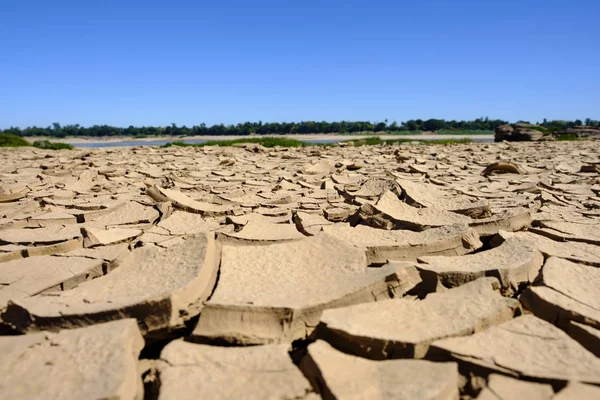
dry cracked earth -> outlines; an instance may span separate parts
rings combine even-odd
[[[433,146],[411,145],[352,147],[263,148],[259,145],[194,148],[136,148],[59,151],[3,149],[0,159],[0,399],[66,398],[73,399],[455,399],[600,399],[600,147],[595,141]]]

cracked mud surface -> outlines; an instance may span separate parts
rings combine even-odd
[[[600,145],[583,142],[507,143],[430,146],[407,145],[354,147],[263,148],[256,144],[222,148],[129,148],[59,151],[14,148],[0,153],[0,399],[60,398],[171,399],[189,398],[354,399],[597,399],[600,395],[600,179]]]

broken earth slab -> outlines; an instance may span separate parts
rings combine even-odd
[[[474,200],[473,197],[464,195],[457,195],[441,189],[436,185],[417,182],[407,180],[397,179],[396,181],[402,189],[402,197],[408,204],[417,207],[436,208],[461,214],[474,218],[479,218],[484,216],[489,212],[490,208],[487,200]]]
[[[552,400],[597,400],[600,396],[600,389],[598,386],[585,384],[578,382],[570,382],[567,386],[553,397]]]
[[[1,397],[9,399],[60,398],[82,399],[91,398],[134,399],[138,400],[143,398],[143,388],[137,366],[139,353],[145,344],[135,320],[126,319],[79,329],[64,330],[57,333],[43,332],[28,335],[0,337],[0,389]]]
[[[501,212],[490,217],[471,221],[469,224],[480,236],[491,236],[498,233],[500,231],[515,232],[529,227],[532,222],[531,210],[520,207],[516,207]]]
[[[294,213],[293,220],[298,230],[305,234],[311,236],[316,234],[321,231],[323,227],[329,225],[334,224],[322,216],[320,212],[318,213],[309,213],[298,211]]]
[[[249,221],[239,232],[222,232],[217,236],[225,243],[252,244],[269,244],[278,242],[293,241],[304,239],[305,235],[298,231],[295,224],[277,224],[262,222]]]
[[[296,367],[288,353],[288,346],[283,344],[245,347],[220,347],[189,343],[181,340],[177,340],[170,343],[162,350],[158,365],[160,384],[159,400],[208,398],[213,399],[234,399],[238,398],[251,399],[303,399],[312,389],[308,381]]]
[[[469,217],[440,209],[428,208],[417,208],[409,205],[398,199],[397,195],[388,190],[379,199],[375,204],[366,203],[361,206],[359,212],[360,218],[367,224],[376,228],[391,230],[392,229],[407,229],[415,231],[422,231],[430,228],[460,224],[468,224],[473,220]]]
[[[487,385],[478,395],[477,400],[551,400],[554,395],[554,391],[551,385],[533,382],[523,381],[499,374],[489,374]]]
[[[596,224],[583,224],[566,222],[552,221],[536,221],[531,231],[557,241],[573,241],[586,243],[594,245],[600,246],[600,233]]]
[[[104,263],[104,269],[106,274],[116,268],[129,253],[129,247],[126,243],[121,244],[91,248],[82,248],[60,254],[55,254],[55,256],[66,257],[85,257],[85,258],[102,260]]]
[[[500,287],[494,278],[483,278],[441,293],[430,293],[424,300],[396,299],[329,310],[323,313],[317,332],[318,336],[325,339],[337,348],[348,353],[376,360],[398,358],[424,358],[431,342],[439,339],[456,336],[463,336],[486,329],[490,326],[502,323],[521,313],[520,303],[516,300],[503,297],[493,289]]]
[[[152,207],[145,206],[135,201],[128,201],[123,205],[115,208],[112,212],[104,213],[100,215],[86,218],[86,225],[92,226],[98,228],[104,229],[108,227],[120,227],[125,228],[127,227],[122,225],[151,224],[159,218],[159,212]]]
[[[406,263],[391,263],[378,268],[367,268],[365,252],[322,232],[314,236],[297,241],[269,245],[223,246],[219,283],[206,305],[191,338],[197,341],[223,343],[250,344],[288,342],[299,339],[306,339],[317,324],[324,309],[380,300],[402,295],[421,282],[414,265]]]
[[[86,226],[82,229],[85,235],[84,242],[84,246],[87,248],[91,248],[101,246],[115,245],[120,243],[129,242],[142,235],[143,231],[138,229],[125,228],[99,229],[90,226]]]
[[[600,384],[600,360],[561,330],[553,325],[532,315],[524,315],[470,336],[450,338],[437,341],[432,344],[431,348],[437,358],[457,361],[463,371],[476,375],[496,373],[543,382],[560,384],[572,380],[596,384]]]
[[[570,321],[576,321],[600,329],[600,268],[574,263],[570,261],[556,257],[549,257],[542,270],[539,282],[524,292],[520,299],[526,308],[531,311],[537,316],[567,330]]]
[[[36,295],[40,293],[68,290],[87,280],[93,279],[103,275],[103,261],[81,257],[58,257],[45,255],[10,261],[0,264],[0,310],[4,309],[10,300],[16,300]]]
[[[167,218],[159,222],[157,226],[166,230],[171,235],[187,235],[204,233],[213,231],[219,228],[219,224],[213,220],[206,220],[200,215],[176,210]]]
[[[587,349],[598,357],[600,357],[600,330],[584,324],[573,321],[569,321],[569,325],[566,330],[569,335]]]
[[[534,233],[528,232],[515,232],[515,233],[500,231],[498,235],[498,240],[506,240],[509,238],[515,238],[519,240],[533,241],[540,252],[546,257],[551,257],[553,256],[563,258],[574,262],[600,267],[600,246],[591,245],[586,243],[574,242],[564,242],[556,241]],[[497,238],[492,238],[492,242],[496,242]]]
[[[391,260],[414,260],[424,255],[458,256],[470,253],[482,247],[482,243],[476,233],[465,225],[455,225],[429,229],[422,232],[415,232],[407,230],[385,230],[373,228],[365,225],[358,225],[352,228],[350,224],[338,223],[323,227],[324,232],[358,248],[365,251],[369,265],[376,264],[383,264]]]
[[[200,214],[204,216],[221,216],[233,214],[237,207],[233,207],[225,205],[221,205],[204,202],[196,201],[180,191],[153,186],[147,190],[147,194],[155,200],[160,202],[165,201],[171,201],[173,206],[187,212]]]
[[[439,283],[448,288],[456,287],[484,276],[493,276],[499,280],[503,293],[517,293],[521,284],[533,282],[537,276],[544,261],[542,253],[537,250],[534,242],[511,237],[505,240],[497,247],[474,254],[450,257],[438,256],[430,256],[420,257],[417,267],[421,273],[424,284],[434,288]]]
[[[58,225],[33,229],[8,229],[0,230],[0,244],[15,244],[35,246],[39,246],[50,245],[82,238],[79,225],[69,224],[64,226]]]
[[[349,193],[345,193],[346,197],[353,198],[358,197],[358,198],[370,200],[376,200],[382,196],[385,192],[390,191],[397,197],[402,194],[402,190],[398,184],[393,179],[385,178],[370,178],[363,183],[358,191],[353,191]]]
[[[101,322],[131,317],[136,318],[144,335],[152,340],[165,337],[171,331],[183,327],[184,322],[197,315],[202,307],[202,303],[210,294],[214,287],[218,269],[220,249],[212,234],[205,234],[183,239],[180,244],[164,249],[153,246],[147,246],[135,249],[125,258],[117,269],[103,277],[82,284],[71,290],[47,296],[40,296],[15,301],[10,303],[1,318],[20,332],[27,332],[48,329],[79,327]]]
[[[364,359],[337,351],[324,341],[319,340],[308,346],[307,353],[302,360],[300,366],[304,374],[318,390],[322,398],[327,400],[334,399],[365,399],[382,400],[386,399],[409,400],[459,400],[459,375],[456,363],[438,363],[422,360],[397,360],[375,361]]]

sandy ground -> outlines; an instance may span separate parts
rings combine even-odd
[[[252,136],[188,136],[184,137],[156,136],[145,138],[137,139],[130,137],[70,137],[64,138],[34,137],[27,138],[31,141],[40,140],[49,140],[53,141],[73,144],[86,143],[108,143],[131,142],[139,142],[139,143],[169,140],[208,140],[231,140],[252,137],[261,137],[261,135],[254,135]],[[419,140],[456,139],[469,138],[475,140],[488,139],[493,135],[451,135],[447,134],[441,135],[434,134],[400,135],[340,135],[318,134],[307,134],[305,135],[264,135],[271,137],[279,137],[302,140],[337,140],[342,141],[377,136],[383,139],[412,139]]]

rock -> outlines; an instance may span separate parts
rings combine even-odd
[[[305,375],[319,391],[322,399],[366,399],[447,400],[459,400],[458,386],[459,376],[456,363],[437,363],[421,360],[402,360],[372,361],[338,352],[325,342],[319,340],[309,345],[307,354],[303,359],[300,366]]]
[[[499,279],[503,291],[514,293],[518,292],[520,285],[532,282],[537,276],[544,261],[542,253],[537,250],[534,242],[518,239],[513,237],[506,240],[498,247],[474,254],[450,257],[446,256],[430,256],[420,257],[418,268],[425,283],[431,287],[436,287],[438,282],[447,287],[456,287],[485,276],[493,276]]]
[[[160,249],[155,246],[142,247],[132,251],[116,270],[101,278],[84,283],[73,289],[50,296],[39,296],[10,302],[1,319],[21,332],[83,326],[106,321],[132,317],[137,319],[144,335],[152,339],[163,337],[171,331],[182,327],[184,322],[197,315],[201,311],[203,301],[210,295],[215,283],[219,260],[219,248],[210,234],[189,238],[179,245],[164,249]]]
[[[535,315],[561,327],[566,330],[571,320],[589,325],[600,330],[600,268],[575,263],[555,257],[550,257],[546,262],[542,270],[539,285],[531,286],[521,297],[521,301],[527,309],[531,310]]]
[[[267,245],[223,246],[219,282],[213,294],[203,310],[199,322],[192,334],[193,340],[242,344],[253,344],[287,342],[308,337],[317,324],[324,309],[380,300],[402,295],[421,281],[413,265],[399,264],[389,264],[379,268],[367,268],[365,253],[323,232],[303,240]]]
[[[556,134],[559,136],[562,135],[572,135],[578,138],[583,139],[592,139],[596,140],[600,139],[600,127],[586,126],[574,126],[576,127],[571,127]]]
[[[492,325],[507,321],[520,312],[520,305],[517,300],[505,298],[493,290],[492,285],[498,283],[492,278],[484,278],[444,292],[429,294],[424,300],[396,299],[324,311],[319,328],[318,334],[337,348],[349,353],[372,359],[401,358],[424,358],[431,342],[439,339],[456,336],[462,336],[481,331]]]
[[[482,246],[478,236],[473,230],[465,226],[457,225],[429,229],[422,232],[415,232],[403,230],[382,230],[363,225],[352,227],[348,224],[339,223],[323,227],[324,232],[358,248],[365,251],[369,265],[376,264],[380,265],[392,260],[415,260],[419,257],[427,255],[439,255],[450,256],[466,254],[478,249]]]
[[[199,399],[203,398],[218,399],[302,399],[311,389],[309,382],[295,366],[287,353],[288,345],[271,345],[244,347],[219,347],[188,343],[179,339],[168,344],[162,351],[158,366],[160,377],[160,389],[159,400],[180,399]]]
[[[144,341],[134,320],[128,319],[96,325],[91,327],[61,331],[57,333],[43,332],[21,336],[0,336],[0,349],[2,356],[0,363],[0,390],[3,398],[17,399],[54,398],[89,399],[93,398],[130,399],[143,399],[143,388],[137,366],[137,357],[144,345]]]
[[[495,374],[490,374],[488,378],[488,386],[478,395],[477,400],[550,400],[554,397],[554,392],[551,385],[517,380],[503,375]]]
[[[431,346],[439,355],[457,361],[465,371],[476,374],[486,372],[502,373],[521,378],[552,383],[562,383],[572,380],[597,384],[600,383],[600,360],[555,326],[532,315],[524,315],[497,326],[493,326],[484,331],[469,336],[444,339],[434,342]]]
[[[399,200],[394,193],[387,191],[381,197],[375,205],[369,204],[363,204],[359,211],[360,218],[367,224],[380,229],[407,229],[416,231],[420,231],[434,227],[457,224],[466,224],[471,222],[471,218],[458,214],[439,209],[429,208],[416,208],[408,205]]]
[[[520,123],[512,125],[503,125],[496,128],[495,133],[495,142],[508,141],[529,141],[552,140],[552,135],[544,133],[544,129],[542,126]]]

